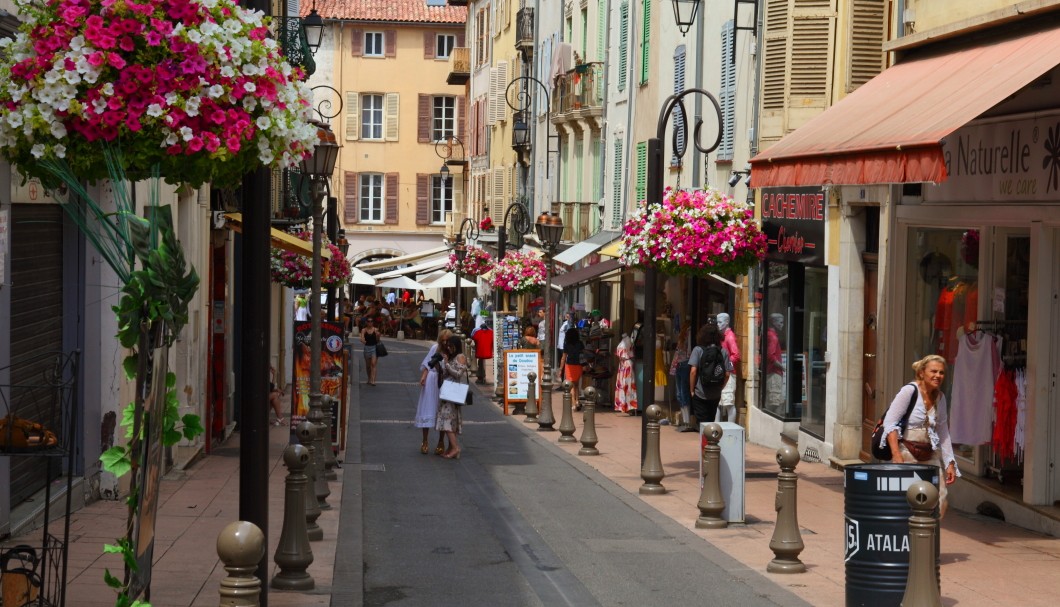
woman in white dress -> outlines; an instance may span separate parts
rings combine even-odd
[[[449,449],[441,456],[450,459],[460,459],[461,449],[457,436],[461,433],[462,423],[460,410],[463,403],[455,403],[444,400],[440,400],[435,429],[445,432],[449,441]],[[445,358],[440,373],[443,380],[448,379],[464,384],[468,384],[467,360],[462,351],[461,338],[451,335],[448,340],[443,344],[440,350]]]
[[[434,343],[421,363],[421,377],[420,381],[421,389],[414,423],[415,427],[422,429],[422,441],[420,450],[422,454],[427,454],[429,450],[429,431],[435,427],[439,404],[439,390],[438,369],[441,363],[440,345],[444,343],[452,334],[450,330],[444,329],[439,332],[438,341]],[[444,432],[439,432],[438,442],[435,451],[436,456],[445,454],[444,437]]]

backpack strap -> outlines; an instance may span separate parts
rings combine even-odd
[[[905,413],[900,423],[900,427],[904,430],[906,428],[909,419],[917,401],[919,394],[918,388],[915,382],[911,382],[907,385],[913,387],[913,392]]]

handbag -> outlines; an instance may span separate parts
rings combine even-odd
[[[923,442],[906,440],[902,440],[901,443],[905,446],[918,462],[921,462],[933,459],[934,451],[930,442]]]
[[[388,352],[383,342],[380,340],[376,345],[376,357],[381,358],[387,356]]]
[[[894,458],[889,444],[883,441],[883,446],[880,445],[883,440],[883,424],[886,413],[880,417],[874,429],[870,439],[871,452],[874,457],[880,460],[890,460]],[[915,383],[910,383],[914,388],[913,393],[906,411],[900,423],[900,427],[904,430],[917,400],[918,390]]]
[[[442,384],[439,393],[439,399],[451,402],[458,406],[463,406],[470,405],[472,397],[468,384],[462,383],[449,379],[445,379]]]

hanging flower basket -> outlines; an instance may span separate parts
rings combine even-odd
[[[132,179],[145,178],[156,166],[168,183],[196,186],[209,182],[219,185],[237,184],[244,174],[263,165],[295,166],[317,141],[316,129],[308,123],[311,93],[303,81],[303,73],[286,62],[261,12],[244,9],[230,0],[51,0],[47,2],[17,1],[24,23],[15,37],[0,40],[0,143],[3,156],[26,174],[55,185],[55,166],[89,182],[109,178],[108,167],[101,150],[105,145],[120,151],[119,162]]]
[[[460,273],[467,276],[480,276],[490,271],[493,267],[494,261],[491,255],[482,248],[474,245],[467,246],[467,252],[463,263],[459,264],[455,253],[450,253],[448,262],[445,267],[446,271],[455,272],[460,265]]]
[[[666,188],[662,204],[644,205],[635,210],[624,224],[622,242],[619,250],[621,263],[626,266],[642,268],[653,267],[666,274],[701,276],[708,274],[741,275],[759,263],[766,254],[766,237],[758,228],[750,206],[714,189],[678,190]]]
[[[521,294],[536,290],[545,284],[547,273],[545,264],[539,256],[535,254],[515,251],[506,253],[505,257],[494,265],[491,280],[492,287],[511,293]]]
[[[276,248],[271,251],[270,268],[273,282],[295,289],[309,289],[312,285],[312,261],[310,257]],[[333,244],[325,237],[322,242],[322,248],[331,252],[331,260],[322,259],[321,284],[322,288],[327,289],[343,286],[349,283],[351,276],[350,264],[337,246]],[[296,234],[297,238],[308,242],[312,241],[312,233],[304,231]]]

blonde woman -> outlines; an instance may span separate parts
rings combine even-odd
[[[945,514],[947,506],[946,502],[947,486],[954,483],[960,474],[957,468],[948,427],[948,411],[946,398],[941,388],[946,372],[946,360],[938,355],[929,355],[913,363],[912,368],[915,374],[915,381],[902,387],[890,405],[884,419],[884,439],[891,450],[893,463],[917,463],[934,465],[940,468],[944,482],[939,486],[940,516]],[[903,431],[901,422],[916,390],[916,400]]]
[[[421,377],[420,381],[421,391],[418,401],[414,425],[422,430],[422,441],[420,449],[422,454],[427,454],[429,450],[429,431],[435,427],[439,404],[439,371],[443,358],[440,349],[453,334],[449,329],[443,329],[439,334],[437,341],[433,344],[421,363]],[[444,439],[445,433],[440,431],[434,453],[439,456],[445,453]]]

